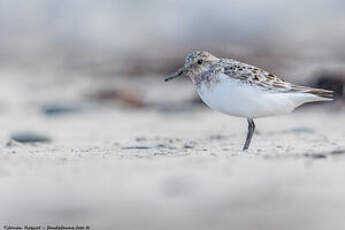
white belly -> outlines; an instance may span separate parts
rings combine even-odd
[[[291,112],[293,109],[307,101],[309,95],[297,93],[289,94],[291,93],[281,93],[263,90],[258,87],[247,85],[245,85],[239,81],[222,74],[219,78],[220,82],[212,82],[210,87],[208,88],[205,83],[201,83],[197,90],[199,95],[205,104],[206,104],[211,108],[215,110],[229,115],[243,117],[253,118],[283,114]]]

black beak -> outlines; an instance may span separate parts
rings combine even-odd
[[[181,68],[174,73],[175,74],[170,75],[166,78],[163,80],[166,82],[173,79],[181,76],[185,71],[185,70],[183,67]]]

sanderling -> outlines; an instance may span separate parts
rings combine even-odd
[[[248,130],[246,140],[242,150],[247,150],[251,142],[255,127],[253,119],[263,117],[278,115],[288,113],[292,111],[297,107],[305,103],[319,101],[325,101],[332,100],[334,96],[332,91],[322,89],[318,89],[295,85],[286,81],[280,79],[271,73],[251,65],[240,62],[232,59],[218,58],[205,51],[196,51],[189,54],[185,60],[184,66],[165,79],[165,82],[185,74],[190,77],[202,101],[212,109],[228,115],[247,118],[248,126]]]

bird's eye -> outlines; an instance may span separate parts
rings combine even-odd
[[[203,61],[200,59],[197,61],[197,64],[201,65]]]

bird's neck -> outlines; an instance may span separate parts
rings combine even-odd
[[[200,84],[206,79],[209,74],[210,70],[211,72],[211,68],[210,66],[206,66],[204,67],[192,70],[188,73],[188,75],[192,81],[195,86],[200,86]]]

